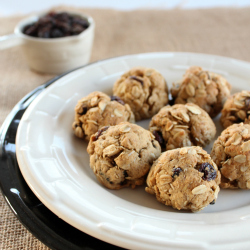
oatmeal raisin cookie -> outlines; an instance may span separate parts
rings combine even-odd
[[[149,130],[154,134],[156,138],[159,142],[163,149],[168,150],[188,146],[204,146],[210,143],[214,137],[216,133],[216,128],[213,121],[207,113],[197,105],[190,103],[186,104],[175,104],[177,105],[163,107],[152,119],[149,126]]]
[[[146,181],[147,185],[145,190],[149,193],[155,195],[158,201],[168,206],[172,206],[174,208],[179,210],[184,209],[192,210],[194,212],[201,210],[209,204],[214,204],[217,198],[219,192],[220,174],[215,163],[211,159],[209,154],[200,147],[183,147],[183,148],[166,151],[155,161],[149,173]]]
[[[151,132],[137,125],[126,122],[123,122],[118,125],[109,127],[104,127],[91,137],[87,150],[90,156],[90,165],[99,182],[110,189],[120,189],[124,187],[130,186],[133,188],[137,185],[141,185],[145,183],[146,176],[154,160],[158,158],[161,152],[160,145],[154,138]]]
[[[214,117],[219,114],[226,100],[230,95],[231,86],[226,79],[219,75],[211,72],[205,71],[200,67],[192,66],[187,70],[182,79],[179,83],[174,83],[171,89],[171,93],[175,104],[193,103],[199,106],[203,109],[212,117]]]
[[[153,69],[140,67],[138,67],[130,70],[124,74],[115,82],[113,90],[114,95],[119,96],[124,102],[129,104],[131,108],[135,115],[135,119],[138,121],[144,119],[150,118],[159,111],[162,107],[168,103],[168,88],[166,82],[164,78],[160,73]]]
[[[96,91],[79,100],[75,108],[75,120],[72,125],[74,132],[77,137],[82,138],[89,140],[91,135],[97,132],[101,127],[106,126],[110,126],[118,124],[125,121],[134,122],[134,115],[130,108],[128,104],[126,104],[118,97],[113,96],[109,97],[109,96],[101,92]]]
[[[250,189],[250,125],[241,123],[239,124],[234,124],[225,129],[214,143],[211,155],[212,158],[217,165],[222,177],[221,182],[221,187],[233,189],[237,188],[246,189]]]
[[[244,90],[229,97],[225,103],[221,113],[222,113],[221,118],[221,123],[224,128],[226,128],[231,125],[235,123],[237,123],[244,122],[246,118],[247,119],[249,123],[250,113],[250,91],[248,91]]]

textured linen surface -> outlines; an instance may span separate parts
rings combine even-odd
[[[140,10],[128,12],[124,12],[112,10],[90,9],[76,9],[65,7],[60,7],[59,10],[74,10],[81,11],[92,16],[96,23],[96,29],[91,61],[95,61],[116,56],[138,53],[149,52],[175,51],[182,52],[195,52],[220,55],[250,61],[250,34],[249,30],[250,16],[250,8],[238,9],[218,9],[184,10],[177,9],[171,10]],[[25,95],[38,86],[54,76],[50,74],[39,74],[30,70],[26,64],[25,60],[20,47],[16,47],[0,52],[0,125],[17,102]],[[1,194],[0,195],[0,250],[13,249],[35,249],[42,250],[49,249],[24,228],[11,211]],[[0,35],[4,35],[12,32],[17,22],[24,17],[19,16],[0,18]]]

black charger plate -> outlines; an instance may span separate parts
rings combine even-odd
[[[0,186],[5,199],[8,204],[16,216],[25,227],[36,237],[46,245],[52,249],[69,250],[77,250],[82,249],[91,250],[102,249],[117,250],[122,248],[104,242],[86,234],[70,225],[58,217],[47,208],[34,194],[30,189],[24,179],[20,171],[16,157],[16,148],[15,141],[17,129],[24,112],[33,100],[50,85],[64,75],[61,75],[42,85],[24,97],[13,109],[4,122],[0,130]]]

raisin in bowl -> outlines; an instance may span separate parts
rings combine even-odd
[[[91,55],[92,46],[94,37],[95,23],[92,17],[81,13],[63,12],[59,13],[51,12],[49,13],[45,13],[27,18],[18,23],[14,31],[15,35],[16,44],[21,44],[28,64],[30,68],[38,72],[47,73],[60,74],[68,71],[88,63]]]
[[[36,22],[29,24],[24,27],[23,32],[26,35],[39,38],[48,38],[46,39],[65,37],[77,35],[84,31],[89,27],[89,23],[87,19],[82,17],[78,15],[74,15],[66,12],[53,12],[51,11],[45,15],[40,17]]]

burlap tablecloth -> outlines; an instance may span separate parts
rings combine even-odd
[[[128,54],[147,52],[172,51],[191,52],[196,52],[221,55],[235,58],[250,61],[250,33],[249,29],[250,17],[250,8],[243,9],[233,9],[173,10],[141,10],[129,12],[124,12],[112,10],[84,9],[76,9],[90,15],[96,20],[96,30],[92,56],[91,61]],[[20,48],[18,47],[0,52],[0,125],[2,123],[15,104],[25,95],[36,87],[53,77],[53,75],[40,74],[30,71],[26,64]],[[16,218],[0,194],[0,250],[13,249],[35,249],[42,250],[49,249],[26,230]],[[10,17],[6,18],[0,18],[0,35],[11,33],[15,25],[23,17]],[[69,8],[60,7],[60,9],[66,10]]]

